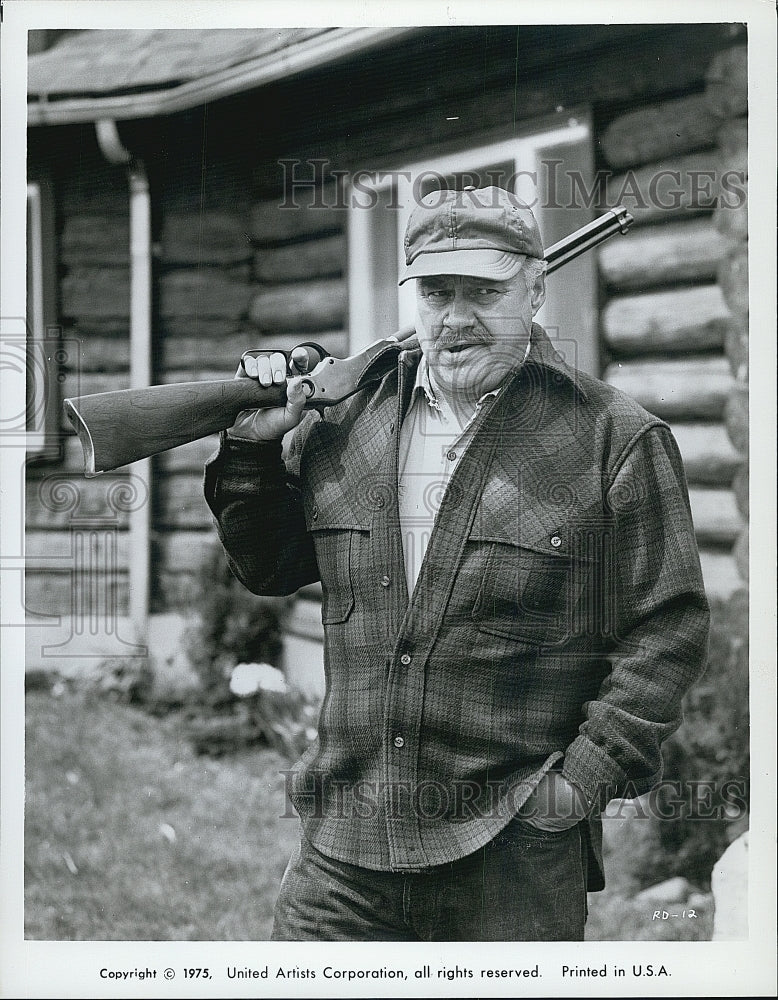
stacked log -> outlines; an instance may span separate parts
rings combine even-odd
[[[747,451],[747,223],[745,165],[745,48],[737,45],[716,54],[701,92],[635,109],[614,119],[603,132],[600,146],[610,169],[606,185],[607,205],[623,202],[636,219],[629,237],[607,243],[598,254],[604,301],[601,313],[602,337],[609,357],[604,378],[632,395],[648,409],[670,423],[683,456],[708,595],[728,600],[741,586],[735,561],[744,562],[747,487],[743,486]]]

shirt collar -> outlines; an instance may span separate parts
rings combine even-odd
[[[428,404],[433,408],[437,410],[441,409],[440,404],[436,396],[434,388],[431,382],[429,369],[426,357],[422,353],[417,369],[412,394],[415,397],[419,391],[422,391]],[[487,399],[491,397],[496,396],[500,393],[502,386],[498,386],[497,388],[483,394],[476,403],[476,410],[480,408]]]
[[[437,407],[438,403],[429,378],[429,371],[426,357],[422,353],[416,372],[416,376],[413,388],[413,395],[415,396],[419,390],[423,391],[428,403],[433,406]]]

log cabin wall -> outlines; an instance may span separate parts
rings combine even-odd
[[[742,57],[742,29],[735,25],[697,25],[693,33],[678,25],[646,28],[638,37],[622,27],[523,29],[528,48],[516,75],[516,28],[439,30],[398,50],[161,120],[123,123],[124,144],[140,153],[149,169],[155,216],[154,380],[158,382],[232,376],[242,350],[317,339],[336,355],[348,350],[345,213],[327,193],[326,208],[279,211],[282,189],[279,160],[325,158],[331,169],[371,168],[511,129],[510,123],[586,104],[592,108],[599,164],[619,187],[631,170],[639,187],[649,185],[658,168],[706,171],[722,159],[738,168],[745,106],[716,107],[716,72],[731,73]],[[600,252],[604,374],[672,423],[684,456],[709,589],[730,594],[738,585],[731,549],[744,530],[744,437],[733,440],[729,433],[742,418],[744,336],[743,212],[719,211],[687,198],[673,211],[630,205],[637,223],[628,238],[615,240]],[[77,370],[82,394],[128,383],[128,197],[124,171],[104,165],[88,126],[33,130],[29,155],[51,165],[58,194],[62,335],[78,349],[64,363],[63,395],[72,394]],[[202,495],[202,465],[216,443],[211,439],[161,455],[154,462],[152,611],[189,610],[195,575],[214,532]],[[86,482],[80,478],[80,449],[70,436],[60,465],[31,470],[28,487],[28,551],[55,554],[69,544],[73,516],[113,525],[118,554],[115,589],[120,611],[126,609],[126,514],[106,485],[124,483],[124,474]],[[28,607],[50,613],[67,613],[71,603],[70,575],[55,558],[50,571],[41,560],[28,578]],[[78,481],[80,511],[55,510],[40,498],[60,475]],[[315,587],[296,610],[293,626],[300,637],[320,637]],[[456,126],[446,121],[452,105],[460,115]],[[682,42],[684,59],[671,57]]]
[[[601,136],[602,155],[613,174],[607,181],[611,198],[623,191],[631,192],[623,199],[635,216],[635,226],[628,239],[612,241],[599,251],[599,267],[603,289],[602,336],[609,359],[603,378],[637,398],[647,409],[670,422],[684,459],[692,510],[708,593],[727,601],[740,587],[747,568],[747,320],[748,316],[746,166],[747,61],[745,45],[725,49],[713,58],[700,92],[635,108],[611,121]]]

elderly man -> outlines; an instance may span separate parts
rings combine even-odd
[[[533,318],[545,298],[543,248],[534,216],[506,190],[486,189],[432,193],[416,207],[407,226],[404,281],[416,279],[418,339],[398,344],[396,364],[351,398],[318,414],[305,412],[301,380],[289,380],[287,406],[241,414],[206,469],[206,494],[234,572],[256,594],[283,594],[316,580],[322,582],[326,688],[316,743],[296,767],[288,792],[302,820],[302,837],[284,876],[275,912],[275,940],[572,940],[584,937],[587,892],[603,888],[600,813],[610,797],[646,793],[660,774],[660,743],[679,725],[681,697],[703,668],[707,636],[707,608],[679,453],[667,426],[620,392],[567,366]],[[287,379],[284,355],[268,353],[246,372],[265,385]],[[284,460],[280,439],[295,428]]]

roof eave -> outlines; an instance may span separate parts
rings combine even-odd
[[[183,111],[338,61],[379,46],[394,42],[422,29],[414,26],[385,28],[339,28],[292,47],[275,52],[173,87],[140,94],[124,94],[99,97],[27,101],[28,126],[62,125],[92,122],[105,119],[122,120],[154,117]]]

